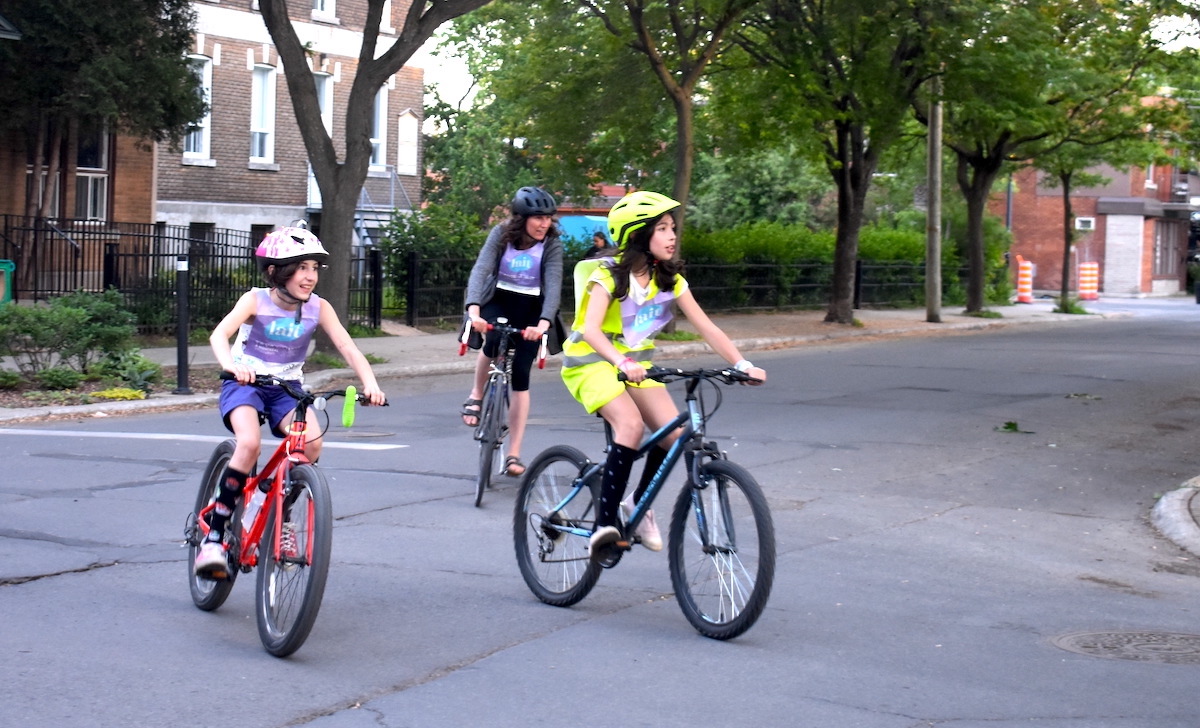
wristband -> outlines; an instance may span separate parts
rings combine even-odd
[[[630,357],[626,357],[615,366],[619,369],[627,364],[637,365],[637,362]]]
[[[734,364],[734,369],[740,372],[745,373],[749,370],[755,366],[748,360],[743,359]]]

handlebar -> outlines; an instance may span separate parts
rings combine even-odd
[[[654,366],[646,368],[647,378],[663,383],[692,379],[716,380],[725,384],[746,383],[761,383],[762,381],[732,367],[728,367],[717,369],[703,369],[687,370]],[[618,371],[617,377],[619,381],[627,381],[627,377],[624,372]]]
[[[305,406],[323,401],[332,397],[343,396],[345,400],[342,410],[342,424],[344,428],[349,428],[353,425],[355,418],[355,404],[361,404],[367,406],[371,405],[370,399],[364,395],[358,393],[356,387],[352,385],[342,389],[313,392],[297,387],[291,382],[273,375],[261,374],[256,374],[255,381],[248,383],[252,386],[265,386],[276,385],[281,387],[291,396]],[[219,376],[221,380],[238,381],[233,373],[226,371],[221,371]],[[317,409],[325,409],[323,404],[317,405]],[[382,406],[388,406],[386,400]]]
[[[524,328],[514,327],[508,324],[506,319],[501,318],[495,323],[487,323],[486,331],[497,331],[504,336],[523,336]],[[544,369],[546,359],[548,355],[548,333],[544,333],[541,338],[538,353],[538,369]],[[468,348],[468,341],[472,328],[469,323],[465,327],[459,343],[459,356],[463,356]]]

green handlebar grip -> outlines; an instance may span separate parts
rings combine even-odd
[[[357,389],[352,385],[346,388],[342,413],[342,427],[347,428],[352,427],[355,419],[355,407],[357,403]]]

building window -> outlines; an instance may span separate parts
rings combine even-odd
[[[253,71],[251,106],[251,143],[250,158],[252,162],[273,163],[275,111],[275,91],[276,75],[274,67],[257,65]]]
[[[382,168],[386,163],[386,139],[388,96],[388,88],[384,86],[378,90],[375,99],[371,136],[372,153],[370,163],[371,167]]]
[[[390,34],[395,34],[395,29],[392,23],[392,0],[385,0],[383,6],[380,24],[380,32]]]
[[[332,136],[333,130],[333,89],[334,85],[332,75],[325,73],[314,73],[314,79],[316,87],[316,92],[320,113],[326,132]]]
[[[337,22],[336,11],[336,0],[313,0],[311,16],[313,20],[328,22]]]
[[[418,175],[419,140],[419,123],[415,114],[411,111],[406,111],[398,118],[397,131],[397,149],[396,172],[401,175]]]
[[[190,59],[192,70],[199,82],[199,92],[208,109],[203,117],[192,125],[185,136],[183,153],[185,159],[207,159],[211,158],[210,145],[211,104],[212,92],[212,59],[201,56],[192,56]]]
[[[93,220],[107,220],[107,208],[109,172],[109,134],[103,128],[80,134],[76,156],[76,192],[74,217],[78,219]]]

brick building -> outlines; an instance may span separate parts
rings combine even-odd
[[[209,97],[212,112],[188,135],[180,151],[161,145],[156,149],[155,220],[194,228],[199,236],[207,228],[250,230],[255,238],[274,226],[299,218],[308,220],[319,229],[320,197],[293,112],[281,63],[257,8],[257,0],[200,0],[193,3],[199,17],[191,59]],[[388,81],[376,97],[372,143],[375,155],[360,199],[357,231],[361,240],[385,224],[393,209],[414,209],[420,202],[421,139],[420,128],[423,116],[423,70],[408,65]],[[309,63],[324,118],[336,148],[341,152],[346,109],[367,13],[367,0],[312,0],[308,3],[291,3],[292,20],[301,41],[309,50]],[[407,11],[407,2],[386,2],[379,43],[385,49]]]
[[[1091,262],[1099,263],[1099,292],[1104,295],[1134,297],[1173,295],[1185,290],[1187,273],[1184,261],[1188,246],[1190,216],[1200,209],[1200,178],[1171,167],[1153,166],[1122,171],[1106,167],[1095,170],[1111,181],[1105,186],[1072,190],[1074,244],[1068,273],[1070,290],[1077,290],[1079,264]],[[1063,259],[1063,205],[1061,188],[1044,186],[1044,173],[1027,168],[1013,176],[1011,189],[994,195],[990,211],[1008,219],[1013,235],[1012,259],[1019,255],[1035,264],[1033,290],[1055,294],[1061,290]]]
[[[232,229],[256,235],[300,217],[319,226],[321,202],[292,110],[282,66],[258,9],[258,0],[196,0],[197,26],[190,58],[211,103],[211,113],[186,137],[180,150],[163,143],[152,147],[112,134],[70,134],[63,141],[63,168],[58,175],[51,217],[126,223],[161,223],[191,227],[197,237],[212,229]],[[421,139],[420,128],[423,115],[423,70],[410,64],[389,80],[376,99],[372,165],[359,202],[359,239],[386,223],[392,209],[413,209],[420,204]],[[309,62],[328,130],[339,152],[351,82],[354,76],[367,10],[367,0],[311,0],[291,3],[292,18],[300,39],[310,48]],[[22,215],[30,176],[24,137],[15,133],[0,138],[0,214]],[[409,7],[405,0],[386,2],[379,43],[385,49]]]

